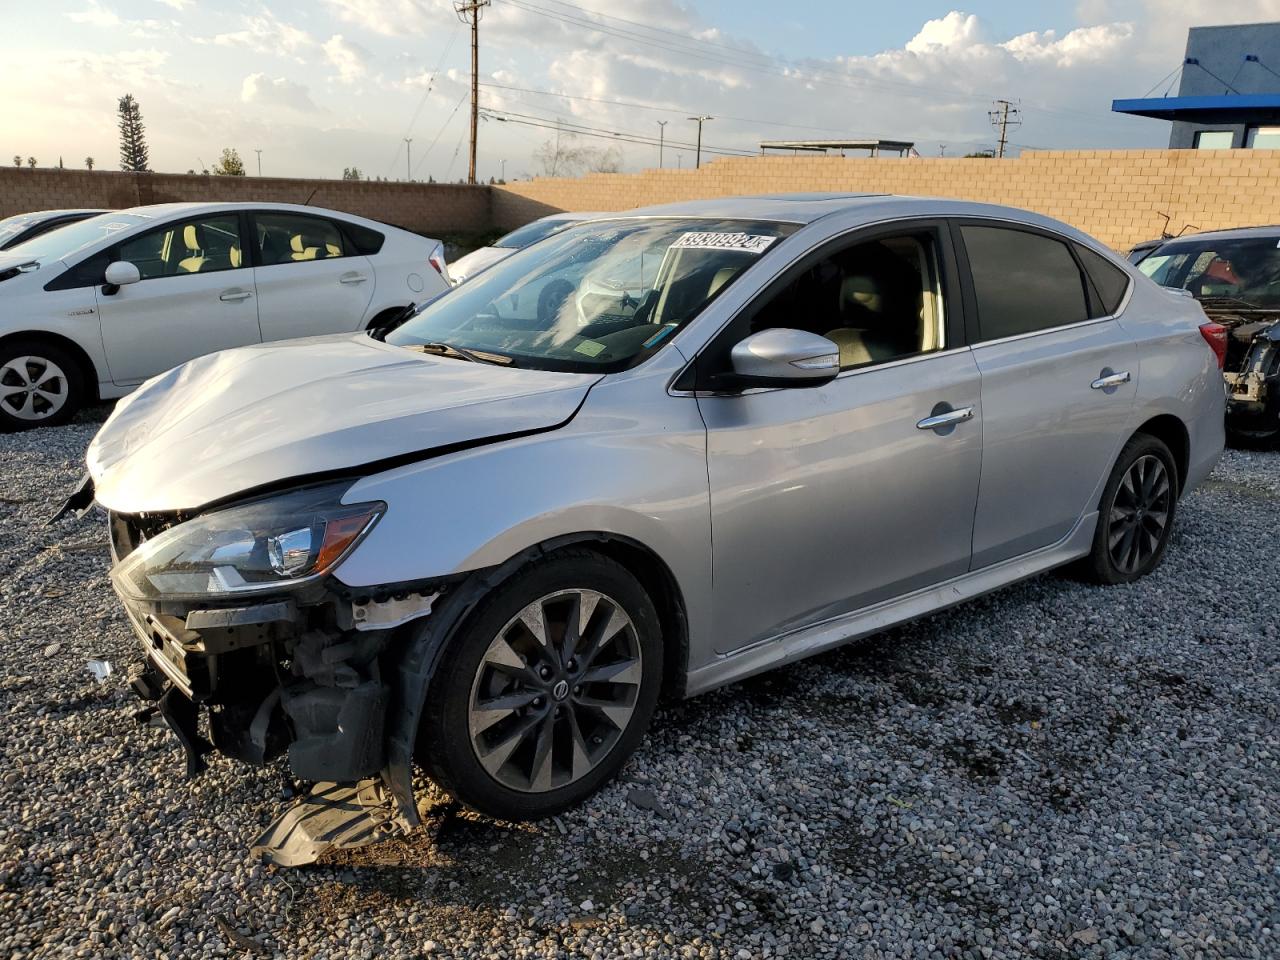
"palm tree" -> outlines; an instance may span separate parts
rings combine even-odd
[[[94,158],[90,156],[85,158],[85,164],[88,170],[92,171],[94,167]]]
[[[37,159],[33,156],[28,156],[27,163],[31,170],[35,169],[37,165]]]

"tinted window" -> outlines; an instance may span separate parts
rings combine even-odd
[[[330,221],[306,215],[263,213],[255,216],[259,263],[265,266],[276,264],[342,257],[344,253],[343,238],[335,224]]]
[[[243,263],[238,217],[234,215],[200,217],[174,222],[123,241],[118,248],[117,259],[133,263],[139,270],[143,279],[199,273],[218,272],[242,267]]]
[[[358,254],[365,255],[373,255],[379,252],[385,240],[385,236],[376,230],[357,224],[344,222],[342,226],[348,239]]]
[[[840,348],[841,369],[881,363],[942,347],[942,301],[936,264],[936,240],[930,232],[845,245],[822,258],[778,290],[765,294],[763,304],[753,311],[749,333],[777,327],[805,330],[829,338]]]
[[[1005,228],[967,225],[961,228],[975,289],[981,339],[992,340],[1082,321],[1089,317],[1083,278],[1075,260],[1065,242],[1025,231]]]
[[[1096,316],[1108,316],[1117,312],[1129,286],[1129,275],[1098,253],[1077,243],[1075,249],[1080,260],[1084,265],[1097,297],[1099,309],[1093,311]]]

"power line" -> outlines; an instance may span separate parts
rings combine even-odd
[[[555,118],[518,113],[490,108],[484,108],[481,115],[486,119],[558,131],[568,134],[649,146],[658,146],[660,138],[635,132],[596,127]],[[720,147],[704,144],[701,149],[705,152],[725,156],[755,156],[756,152],[727,147]],[[694,150],[695,143],[665,139],[665,146]]]
[[[402,139],[409,137],[428,98],[433,90],[435,80],[453,46],[458,34],[458,25],[455,24],[436,66],[428,78],[425,89],[418,103],[404,132]],[[397,145],[395,153],[387,168],[386,176],[390,176],[399,153]]]
[[[439,129],[424,153],[423,153],[413,171],[416,175],[417,171],[426,160],[444,132],[458,112],[467,98],[468,94],[464,93]]]

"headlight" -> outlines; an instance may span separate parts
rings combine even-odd
[[[194,599],[245,594],[293,586],[319,576],[339,563],[385,511],[384,502],[345,505],[339,502],[348,484],[302,490],[206,514],[175,526],[142,543],[110,572],[117,589],[127,596],[143,600]]]

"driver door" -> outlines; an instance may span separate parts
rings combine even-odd
[[[912,223],[874,232],[863,230],[831,243],[799,263],[738,316],[697,362],[722,369],[729,349],[743,337],[770,327],[796,328],[826,336],[840,347],[842,373],[822,386],[748,390],[738,393],[699,392],[697,401],[707,427],[713,550],[716,650],[725,653],[937,583],[968,571],[981,459],[980,375],[970,352],[964,345],[949,235],[937,224]],[[947,409],[968,411],[967,419],[947,428],[925,429],[920,421]]]
[[[261,341],[253,273],[243,255],[241,219],[237,213],[218,213],[178,220],[122,241],[112,254],[112,259],[134,263],[142,276],[138,282],[116,288],[97,287],[96,295],[103,341],[112,380],[119,385],[133,385],[198,356]]]

